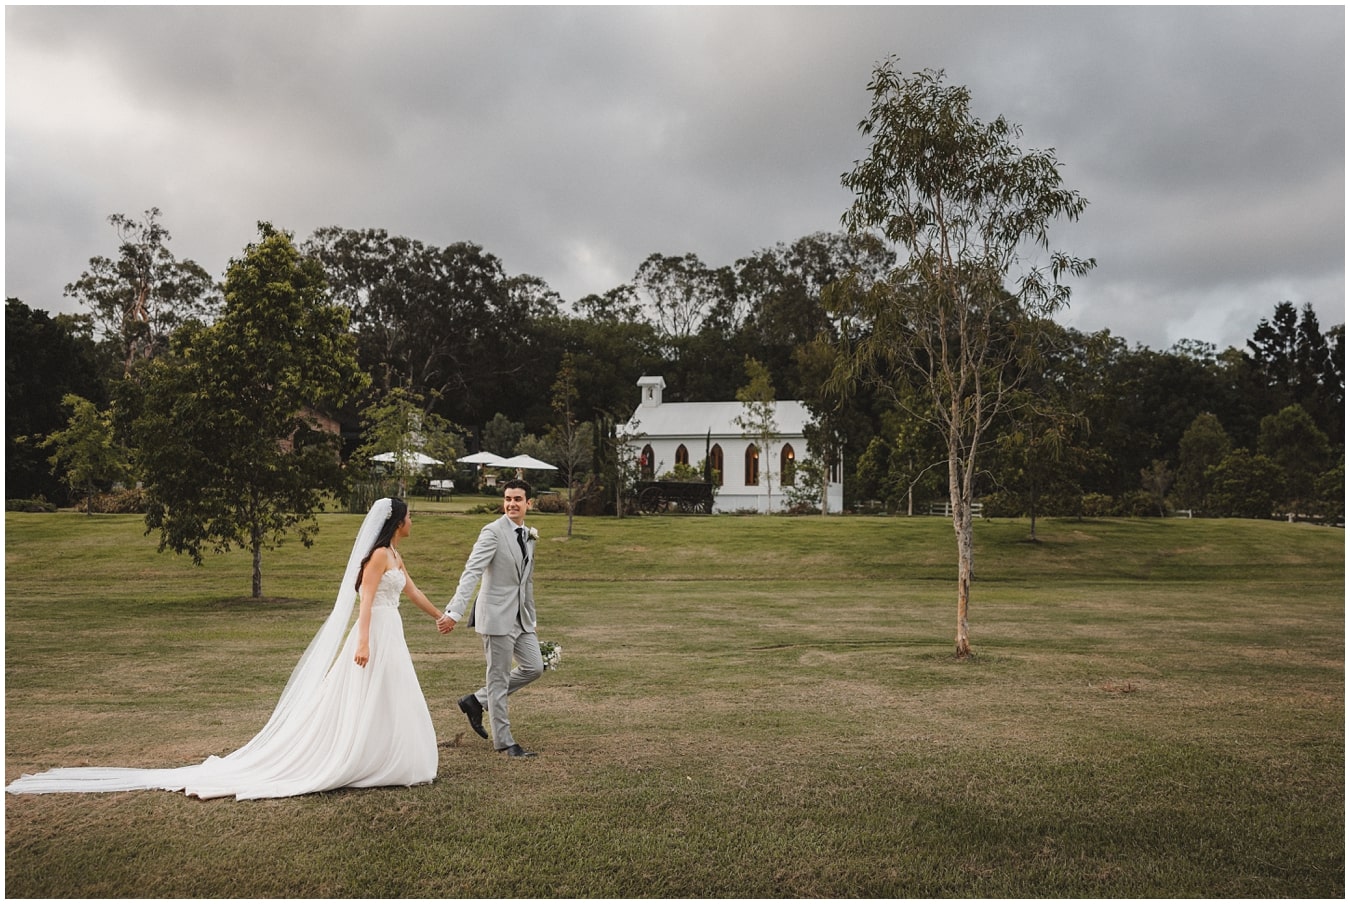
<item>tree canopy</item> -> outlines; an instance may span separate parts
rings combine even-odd
[[[876,67],[869,87],[873,104],[858,129],[870,140],[867,156],[842,178],[855,197],[843,219],[852,234],[875,230],[902,250],[898,267],[856,298],[858,306],[850,311],[860,322],[854,334],[844,336],[835,379],[837,385],[868,381],[888,392],[898,405],[918,398],[924,405],[913,412],[942,432],[947,448],[948,490],[958,552],[957,655],[969,656],[968,610],[974,551],[971,521],[981,449],[988,431],[1013,400],[1045,321],[1068,302],[1070,289],[1063,277],[1085,275],[1096,263],[1050,249],[1048,233],[1052,220],[1076,220],[1088,202],[1062,185],[1059,163],[1050,151],[1024,151],[1016,142],[1021,130],[1000,116],[988,124],[971,115],[969,90],[945,84],[943,72],[927,70],[905,76],[892,57]],[[1027,248],[1049,255],[1044,263],[1028,263]],[[920,395],[901,390],[902,385],[919,387]]]
[[[90,260],[90,268],[66,288],[64,293],[87,304],[96,323],[119,345],[125,370],[129,372],[137,360],[147,359],[167,341],[174,328],[190,319],[209,317],[219,304],[219,291],[207,271],[191,260],[178,261],[166,246],[172,237],[160,220],[159,208],[147,209],[141,221],[118,213],[107,218],[118,235],[119,246],[117,259],[98,256]]]
[[[326,495],[343,493],[345,482],[337,434],[325,429],[316,412],[343,405],[364,387],[367,379],[357,365],[355,336],[348,331],[348,311],[327,301],[323,271],[316,260],[301,255],[288,235],[262,222],[259,239],[231,264],[225,283],[225,312],[214,325],[180,328],[167,353],[149,362],[140,372],[142,380],[132,432],[149,499],[147,526],[160,532],[160,547],[191,555],[199,563],[206,547],[221,553],[239,545],[254,556],[252,596],[262,596],[262,551],[281,542],[290,529],[298,526],[300,539],[308,546],[316,526],[312,513],[322,510]]]

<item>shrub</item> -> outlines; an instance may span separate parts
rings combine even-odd
[[[551,492],[541,494],[536,497],[532,507],[534,511],[541,513],[554,514],[566,513],[566,501],[561,494]]]
[[[1110,495],[1099,493],[1088,493],[1083,495],[1081,505],[1082,516],[1095,518],[1112,516],[1115,512],[1115,501]]]
[[[147,502],[144,490],[139,488],[131,488],[95,494],[88,503],[82,499],[76,506],[77,510],[82,512],[90,510],[94,513],[107,514],[144,514],[147,510]]]
[[[1136,490],[1124,494],[1119,498],[1099,493],[1089,493],[1082,496],[1080,512],[1082,517],[1158,517],[1159,513],[1156,501],[1152,494],[1143,490]]]
[[[30,499],[7,499],[6,504],[6,511],[33,513],[53,513],[57,511],[57,507],[43,498],[39,497]]]
[[[984,495],[979,499],[983,506],[982,513],[986,518],[1019,518],[1026,514],[1024,507],[1019,499],[1015,494],[1003,492],[993,492]]]
[[[1159,516],[1159,511],[1156,499],[1152,493],[1141,489],[1124,494],[1119,501],[1119,514],[1126,517],[1133,517],[1142,518]]]
[[[683,463],[677,463],[672,469],[660,475],[659,480],[664,481],[689,482],[703,482],[704,477],[702,469]]]
[[[498,515],[502,514],[502,505],[498,502],[487,502],[466,510],[465,514],[476,515]]]

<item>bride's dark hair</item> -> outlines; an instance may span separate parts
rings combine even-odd
[[[359,592],[365,567],[376,550],[382,547],[389,547],[396,532],[405,520],[408,510],[407,503],[400,499],[391,497],[391,511],[370,549],[362,560],[359,567],[355,585],[357,591]]]

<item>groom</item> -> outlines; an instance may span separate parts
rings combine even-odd
[[[489,736],[483,726],[484,708],[490,715],[495,750],[511,757],[535,756],[514,741],[510,728],[508,696],[541,676],[543,665],[536,633],[536,614],[532,583],[536,537],[523,523],[530,504],[531,487],[522,479],[511,479],[503,485],[503,516],[483,527],[468,558],[456,592],[437,625],[442,634],[449,634],[463,617],[475,587],[481,583],[469,624],[481,635],[486,659],[486,686],[459,699],[458,703],[474,730],[485,739]]]

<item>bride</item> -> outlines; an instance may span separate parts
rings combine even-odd
[[[333,610],[297,664],[268,722],[252,740],[235,752],[184,767],[156,769],[87,767],[58,769],[18,778],[5,789],[10,793],[90,792],[153,789],[180,791],[202,799],[231,796],[242,799],[285,797],[337,788],[419,784],[433,781],[439,763],[434,729],[404,637],[397,603],[404,592],[434,620],[442,614],[412,582],[397,546],[411,531],[411,516],[403,500],[384,498],[373,504],[355,540]],[[347,628],[357,598],[361,601],[356,623],[348,633]],[[344,633],[347,640],[337,655]]]

